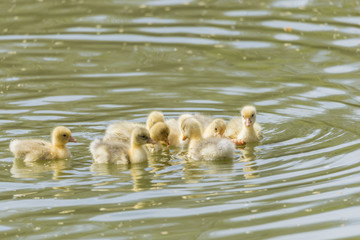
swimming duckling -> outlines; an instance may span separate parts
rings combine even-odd
[[[9,147],[11,152],[14,154],[15,158],[24,159],[25,162],[29,162],[39,160],[44,160],[67,159],[71,157],[70,152],[66,146],[67,142],[77,142],[71,135],[71,131],[67,128],[63,126],[59,126],[54,128],[51,134],[51,142],[39,139],[25,139],[21,140],[17,139],[11,141]]]
[[[250,142],[259,142],[262,138],[261,130],[261,126],[256,122],[256,108],[253,106],[244,106],[241,111],[241,118],[237,117],[232,119],[228,124],[225,132],[225,136],[233,140],[236,145],[243,145]]]
[[[165,122],[163,113],[159,111],[152,111],[149,115],[146,122],[146,127],[149,131],[156,123],[161,122]]]
[[[146,128],[142,127],[136,127],[131,134],[131,140],[129,145],[127,142],[117,141],[106,141],[99,139],[94,140],[90,145],[90,151],[93,157],[95,163],[109,163],[120,164],[139,163],[146,162],[148,158],[148,153],[144,145],[148,143],[157,143],[151,139],[149,132]]]
[[[205,139],[202,136],[201,131],[201,127],[200,122],[193,118],[187,118],[183,123],[181,129],[183,136],[183,140],[189,139],[189,146],[188,150],[190,158],[197,160],[220,160],[229,159],[233,158],[234,152],[234,144],[229,140],[224,138],[220,138],[212,137]]]
[[[214,119],[207,127],[204,132],[203,135],[204,138],[213,137],[222,137],[226,129],[226,122],[222,119]]]

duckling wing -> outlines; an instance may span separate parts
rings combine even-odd
[[[224,135],[226,137],[232,139],[236,139],[239,133],[241,132],[242,126],[241,118],[239,117],[234,117],[236,118],[232,118],[227,125]]]
[[[51,143],[43,140],[35,139],[25,139],[23,140],[12,140],[9,147],[11,152],[14,154],[15,158],[25,159],[25,161],[30,161],[43,160],[50,159],[51,157]]]

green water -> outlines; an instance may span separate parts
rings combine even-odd
[[[0,108],[0,182],[0,239],[230,239],[360,239],[359,196],[360,192],[359,107],[360,1],[287,0],[241,1],[137,0],[89,1],[7,0],[0,3],[0,93],[1,97]],[[230,119],[238,114],[242,106],[251,103],[258,108],[257,121],[262,125],[265,138],[260,144],[237,149],[234,161],[223,163],[196,163],[187,161],[173,149],[169,154],[152,155],[147,166],[93,166],[88,147],[91,141],[102,136],[107,125],[119,120],[144,122],[150,110],[162,110],[167,118],[177,117],[184,112],[197,113]],[[28,137],[49,138],[50,130],[57,125],[69,126],[78,142],[69,144],[73,157],[71,161],[40,163],[29,166],[14,160],[8,149],[10,139]]]

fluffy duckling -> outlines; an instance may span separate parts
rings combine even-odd
[[[223,138],[217,138],[213,137],[205,139],[202,137],[201,128],[201,124],[196,119],[192,118],[187,118],[183,123],[181,127],[182,134],[183,136],[183,140],[189,139],[189,155],[191,159],[198,160],[220,160],[229,159],[233,158],[234,152],[234,143],[227,139]]]
[[[90,145],[90,151],[93,157],[95,163],[109,163],[120,164],[139,163],[146,162],[148,158],[148,153],[144,145],[148,143],[157,143],[151,139],[149,131],[143,127],[137,127],[131,132],[130,145],[126,142],[118,141],[114,141],[110,142],[99,139],[94,140]]]
[[[243,145],[250,142],[259,142],[262,138],[261,130],[261,126],[256,122],[256,108],[253,106],[244,106],[241,111],[241,117],[234,118],[229,122],[225,132],[225,136],[233,140],[236,145]]]
[[[161,122],[165,122],[163,113],[158,111],[152,111],[149,115],[146,122],[146,127],[149,131],[156,123]]]
[[[69,142],[78,142],[71,136],[71,131],[67,128],[63,126],[58,126],[52,131],[51,136],[52,139],[51,142],[39,139],[26,139],[20,140],[16,139],[11,141],[9,147],[11,152],[14,154],[15,158],[22,159],[26,162],[29,162],[39,160],[44,160],[67,159],[71,157],[70,150],[65,146]]]
[[[204,138],[213,137],[222,137],[226,129],[226,122],[222,119],[214,119],[207,127],[204,132],[203,135]]]

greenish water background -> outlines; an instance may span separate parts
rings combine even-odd
[[[359,107],[360,1],[325,1],[321,0],[209,1],[158,0],[148,1],[86,1],[8,0],[0,2],[0,105],[0,182],[0,235],[2,239],[159,239],[240,239],[356,239],[360,238],[359,217],[360,170]],[[175,117],[184,112],[195,112],[227,119],[237,115],[242,106],[251,103],[258,107],[258,119],[264,130],[265,139],[259,144],[239,149],[233,163],[200,164],[186,161],[176,152],[152,156],[148,166],[117,167],[111,166],[93,166],[87,145],[94,139],[102,136],[107,125],[118,120],[144,122],[150,110],[162,110],[167,118]],[[12,138],[35,137],[48,138],[51,128],[60,124],[70,127],[79,143],[69,145],[73,154],[73,160],[26,166],[20,161],[15,162],[7,147]]]

